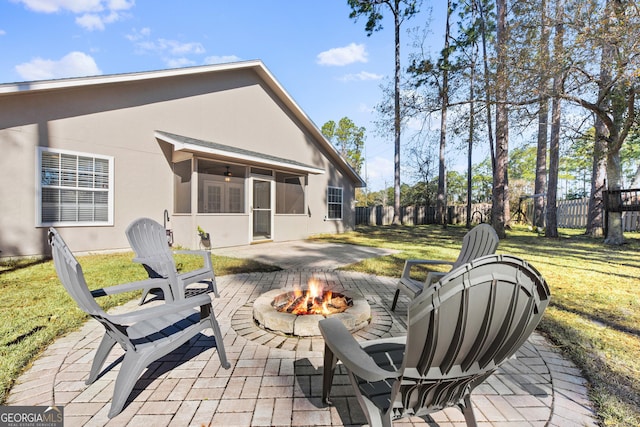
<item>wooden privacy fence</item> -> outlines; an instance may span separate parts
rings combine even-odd
[[[622,213],[622,226],[624,232],[640,231],[640,190],[618,190],[610,192],[608,197],[605,190],[603,197],[605,201],[605,216],[609,212],[617,211]],[[558,202],[557,213],[558,227],[567,228],[586,228],[588,212],[588,198],[572,200],[564,200]]]
[[[588,215],[588,198],[581,198],[583,199],[567,200],[561,200],[557,202],[557,217],[558,227],[565,228],[586,228]]]
[[[622,216],[623,231],[640,231],[640,190],[620,190],[620,192],[609,196],[615,198],[611,201],[615,209],[620,209]],[[562,200],[557,202],[557,215],[558,227],[565,228],[587,228],[588,198],[573,200]],[[388,225],[392,223],[394,207],[390,206],[375,206],[373,207],[356,207],[356,225]],[[435,224],[435,206],[406,206],[401,208],[401,220],[403,224],[411,225],[430,224]],[[491,222],[491,204],[472,204],[472,223]],[[466,205],[448,206],[448,224],[466,224]],[[533,202],[528,202],[526,208],[526,218],[533,218]]]
[[[388,225],[392,223],[394,210],[393,206],[374,206],[372,207],[356,207],[356,225]],[[410,225],[432,224],[436,223],[435,206],[401,206],[400,218],[403,224]],[[491,213],[491,204],[472,204],[472,223],[486,222],[490,221]],[[447,206],[447,216],[449,224],[462,224],[466,223],[466,205]]]

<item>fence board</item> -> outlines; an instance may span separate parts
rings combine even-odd
[[[558,201],[557,214],[558,227],[565,228],[585,228],[587,223],[588,203],[588,198]],[[393,206],[376,206],[374,207],[356,207],[356,225],[391,225],[393,218]],[[401,208],[401,219],[403,224],[412,225],[435,224],[435,206],[407,206]],[[489,222],[491,217],[491,204],[472,204],[472,223]],[[622,213],[623,231],[640,231],[640,212],[634,211],[626,211]],[[462,205],[448,206],[448,214],[449,224],[466,224],[466,206]],[[528,219],[532,214],[532,206],[527,205]]]
[[[394,207],[390,206],[376,206],[374,207],[356,207],[356,225],[388,225],[392,223]],[[408,225],[413,225],[432,224],[436,223],[435,207],[431,206],[406,206],[401,208],[400,214],[402,223]],[[448,206],[448,223],[453,224],[461,224],[466,223],[466,205]],[[487,222],[490,218],[491,204],[474,204],[472,207],[472,222],[476,223],[483,222]]]

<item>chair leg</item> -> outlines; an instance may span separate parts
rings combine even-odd
[[[215,276],[212,276],[211,285],[212,290],[216,298],[219,298],[220,296],[217,287]]]
[[[93,359],[92,365],[88,379],[86,381],[87,385],[91,384],[96,380],[105,361],[110,352],[116,343],[115,339],[114,339],[107,333],[105,333]]]
[[[477,427],[477,423],[470,398],[470,394],[467,394],[464,399],[464,403],[459,405],[463,413],[466,423],[468,427]]]
[[[110,409],[108,414],[108,418],[112,418],[121,412],[138,379],[143,371],[151,361],[146,357],[131,350],[126,352],[122,365],[115,382],[115,386]]]
[[[391,308],[391,311],[395,311],[395,309],[398,299],[400,291],[399,289],[396,289],[394,297]]]
[[[223,368],[228,369],[230,368],[230,363],[228,362],[225,349],[221,331],[218,323],[216,319],[212,307],[210,310],[209,316],[216,343],[216,347],[221,365]]]
[[[338,359],[337,358],[328,346],[325,345],[324,355],[323,376],[322,403],[323,402],[326,404],[331,404],[329,397],[332,386],[334,374]]]

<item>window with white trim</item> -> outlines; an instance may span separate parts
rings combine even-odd
[[[339,187],[328,187],[327,192],[327,218],[330,219],[338,220],[342,219],[343,203],[343,189]]]
[[[306,177],[302,175],[287,174],[276,171],[276,214],[288,214],[305,215],[305,199]]]
[[[113,225],[113,157],[51,149],[44,147],[39,147],[37,156],[39,177],[37,181],[38,185],[36,203],[38,208],[37,221],[39,226],[60,225]]]

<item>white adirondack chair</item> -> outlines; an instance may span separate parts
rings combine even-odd
[[[176,276],[177,287],[173,285],[170,293],[164,295],[166,300],[177,300],[195,293],[213,291],[215,296],[219,297],[217,286],[210,253],[206,251],[184,250],[172,251],[168,244],[165,228],[154,220],[147,218],[140,218],[133,221],[126,229],[126,234],[129,242],[136,255],[133,261],[142,264],[150,278],[168,278],[172,275]],[[173,254],[185,254],[203,257],[203,267],[199,269],[178,273]],[[208,286],[204,289],[188,290],[186,286],[200,282],[206,282]],[[144,303],[148,292],[144,292],[140,304]]]
[[[357,342],[339,319],[327,317],[318,323],[325,342],[322,398],[328,405],[335,367],[340,360],[345,367],[358,400],[371,426],[391,426],[393,420],[405,417],[426,415],[450,407],[458,407],[463,413],[468,426],[477,426],[471,402],[471,392],[518,350],[537,326],[550,299],[549,288],[537,270],[519,258],[506,255],[488,255],[454,269],[433,286],[424,290],[409,304],[407,335],[403,337]]]
[[[401,292],[407,295],[411,298],[415,298],[425,287],[430,285],[438,280],[448,273],[444,272],[429,272],[424,283],[410,277],[411,268],[417,265],[452,265],[452,270],[481,256],[494,254],[497,249],[499,242],[499,238],[493,227],[488,224],[479,224],[464,235],[462,247],[457,259],[454,261],[434,260],[412,259],[406,261],[404,266],[402,275],[397,285],[391,309],[393,312],[396,307],[399,295]]]
[[[64,241],[54,228],[49,228],[49,241],[57,274],[64,287],[81,309],[102,324],[105,329],[105,333],[94,357],[87,385],[92,384],[98,377],[108,355],[117,342],[126,352],[121,367],[117,376],[110,409],[108,416],[112,418],[121,412],[135,384],[142,373],[150,364],[176,349],[206,328],[212,328],[221,365],[227,370],[230,366],[227,360],[221,331],[212,307],[210,294],[204,294],[122,314],[113,315],[105,312],[95,301],[95,297],[142,289],[160,288],[170,293],[168,281],[162,278],[151,279],[90,291],[86,282],[80,265]]]

